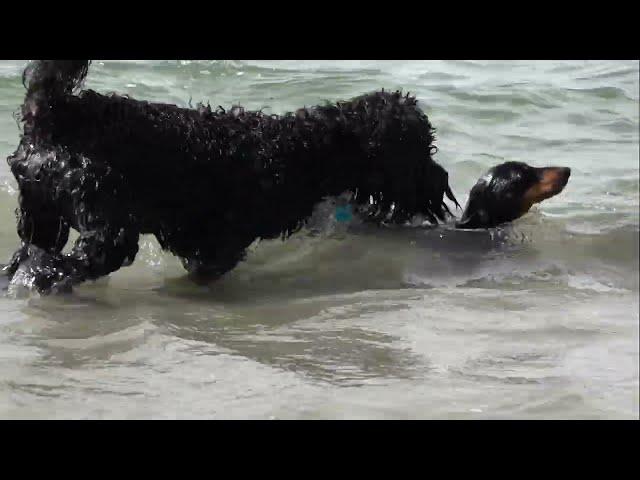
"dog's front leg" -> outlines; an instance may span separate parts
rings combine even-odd
[[[101,228],[82,231],[69,254],[64,256],[63,277],[54,281],[49,288],[55,290],[69,290],[72,286],[87,280],[96,280],[132,263],[138,251],[139,232],[135,227],[129,224],[115,223],[110,223]]]
[[[17,284],[34,289],[43,294],[54,292],[69,292],[72,287],[86,280],[95,280],[117,270],[122,266],[132,264],[138,249],[138,230],[130,226],[109,225],[105,227],[82,231],[69,254],[63,255],[49,252],[35,245],[24,245],[14,256],[11,263],[6,267],[14,269],[12,284]]]

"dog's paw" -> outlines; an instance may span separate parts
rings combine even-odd
[[[54,282],[53,276],[49,273],[41,270],[36,266],[34,266],[30,260],[22,262],[12,277],[10,284],[10,288],[14,293],[20,290],[35,291],[41,294],[47,294],[49,293]]]
[[[20,262],[11,279],[9,288],[14,291],[24,289],[31,291],[36,291],[42,295],[46,295],[52,293],[63,293],[71,291],[72,279],[64,267],[64,262],[61,257],[51,254],[35,246],[30,245],[28,248],[28,255]]]

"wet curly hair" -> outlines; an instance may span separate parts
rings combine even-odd
[[[449,211],[443,200],[445,195],[455,202],[446,170],[434,161],[434,128],[409,93],[378,91],[346,101],[305,108],[278,116],[236,107],[228,109],[201,104],[194,109],[132,99],[126,96],[80,89],[91,62],[84,60],[41,60],[30,63],[23,76],[27,91],[22,110],[23,136],[9,163],[20,188],[18,231],[23,244],[5,270],[11,277],[23,263],[30,283],[43,293],[107,274],[134,260],[139,234],[154,233],[162,247],[180,257],[193,278],[207,281],[222,275],[244,258],[246,248],[257,238],[287,237],[302,227],[316,204],[324,198],[351,191],[354,203],[363,207],[368,221],[402,223],[419,213],[434,223],[445,220]],[[70,227],[81,234],[69,254],[61,254]]]

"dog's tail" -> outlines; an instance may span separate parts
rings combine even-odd
[[[22,111],[23,118],[36,114],[43,108],[59,97],[71,94],[80,87],[87,74],[90,60],[34,60],[29,63],[23,73],[23,83],[27,91]]]

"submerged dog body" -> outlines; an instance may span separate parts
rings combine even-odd
[[[194,278],[207,281],[232,269],[244,256],[246,248],[257,238],[286,237],[300,228],[322,198],[348,191],[354,192],[354,202],[366,206],[369,219],[401,223],[420,213],[435,223],[444,220],[448,210],[442,199],[446,195],[455,202],[448,183],[448,173],[433,160],[433,129],[426,115],[417,106],[414,97],[384,91],[359,97],[347,102],[315,107],[280,116],[245,111],[238,106],[228,111],[201,106],[197,110],[140,101],[117,95],[102,95],[90,90],[75,94],[87,72],[89,61],[45,61],[33,61],[25,71],[26,96],[22,113],[24,131],[20,145],[8,161],[20,188],[18,231],[23,243],[5,270],[12,277],[19,268],[29,276],[28,283],[42,292],[65,288],[87,279],[98,278],[134,261],[140,233],[154,233],[162,247],[179,256]],[[62,254],[71,227],[79,232],[79,237],[69,254]]]

